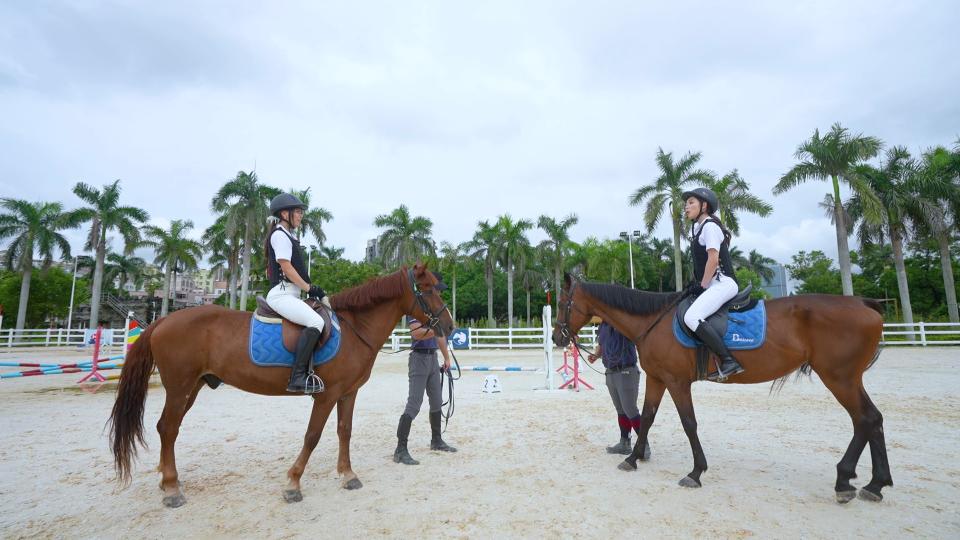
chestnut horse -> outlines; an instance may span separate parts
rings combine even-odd
[[[252,363],[248,353],[251,313],[227,309],[219,306],[202,306],[177,311],[152,323],[128,352],[111,417],[111,442],[118,478],[129,484],[133,459],[137,452],[137,443],[143,445],[143,415],[148,383],[155,364],[166,392],[164,408],[157,425],[161,443],[159,470],[162,475],[163,504],[170,507],[181,506],[186,500],[181,490],[175,462],[174,446],[182,420],[210,375],[244,391],[271,396],[294,396],[285,391],[290,370],[276,367],[261,367]],[[333,407],[337,405],[339,448],[337,468],[346,489],[361,488],[362,484],[351,468],[349,450],[353,413],[358,389],[367,381],[378,353],[404,314],[410,315],[444,335],[452,332],[454,322],[439,294],[433,289],[438,280],[419,263],[409,270],[405,269],[332,296],[331,302],[341,321],[341,344],[336,358],[314,369],[325,383],[325,391],[313,395],[313,405],[302,449],[287,474],[288,482],[282,494],[288,503],[302,500],[300,480],[310,455],[318,443],[325,423]]]
[[[765,343],[757,349],[734,352],[746,372],[728,378],[729,383],[750,384],[777,380],[781,383],[794,371],[807,374],[812,368],[853,420],[853,437],[837,468],[835,495],[839,502],[848,502],[858,493],[849,481],[856,477],[856,465],[865,446],[869,443],[872,461],[872,480],[859,491],[864,500],[880,501],[882,487],[893,485],[887,457],[881,414],[864,389],[862,375],[877,359],[882,329],[881,307],[874,300],[830,295],[801,295],[766,301],[768,324]],[[553,335],[554,344],[564,347],[593,316],[598,316],[637,344],[641,368],[646,372],[646,385],[638,439],[632,453],[619,466],[620,470],[635,471],[665,390],[669,391],[678,411],[682,426],[692,446],[694,469],[679,482],[683,487],[701,487],[700,476],[708,467],[697,433],[697,425],[691,395],[691,384],[703,376],[696,364],[696,350],[683,348],[673,334],[671,317],[675,316],[674,308],[682,293],[649,293],[612,285],[575,281],[567,274]]]

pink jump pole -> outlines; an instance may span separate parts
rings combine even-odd
[[[572,351],[573,361],[573,377],[559,387],[560,389],[569,388],[579,392],[580,388],[580,384],[591,390],[594,388],[580,377],[579,366],[579,352],[575,347]]]
[[[103,382],[106,380],[104,376],[99,373],[98,366],[99,355],[101,343],[102,332],[103,328],[102,325],[98,325],[94,340],[94,350],[90,373],[86,375],[78,381],[78,385],[85,382],[92,378],[99,382]]]

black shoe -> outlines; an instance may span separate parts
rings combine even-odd
[[[458,450],[444,442],[441,437],[441,411],[429,412],[432,436],[431,441],[431,450],[455,453]]]
[[[606,450],[608,454],[612,454],[629,455],[632,450],[632,446],[629,437],[622,437],[618,443],[612,446],[607,447]]]
[[[403,414],[400,418],[398,425],[397,435],[398,439],[398,444],[395,450],[393,459],[395,463],[400,463],[408,465],[417,465],[420,463],[411,457],[407,449],[407,442],[412,422],[412,418],[408,414]]]
[[[323,392],[324,388],[323,382],[312,372],[312,361],[315,348],[321,334],[319,329],[309,327],[302,331],[297,344],[294,363],[291,370],[291,374],[286,391],[293,393],[311,394]]]
[[[714,352],[721,361],[719,370],[707,375],[708,380],[719,382],[723,382],[729,377],[741,373],[745,371],[738,361],[733,357],[723,341],[722,336],[719,336],[715,329],[706,322],[701,322],[696,329],[695,334],[710,350]]]

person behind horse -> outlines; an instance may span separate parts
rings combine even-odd
[[[681,194],[685,203],[684,210],[686,217],[693,222],[691,243],[694,263],[694,280],[687,288],[686,293],[698,296],[684,316],[684,322],[708,348],[712,350],[720,360],[718,370],[708,375],[707,379],[722,382],[728,377],[743,372],[743,368],[731,354],[720,335],[705,321],[738,293],[739,289],[729,252],[731,234],[714,214],[719,210],[718,199],[714,191],[701,187]]]
[[[398,443],[394,455],[394,462],[410,465],[416,465],[420,463],[411,457],[407,448],[408,438],[412,422],[419,412],[422,404],[424,392],[428,395],[429,409],[429,418],[431,429],[431,450],[447,452],[457,452],[456,448],[450,446],[441,439],[441,417],[443,372],[450,369],[450,357],[445,337],[434,334],[433,329],[424,327],[421,323],[412,317],[407,317],[407,324],[413,340],[408,361],[408,380],[409,386],[406,406],[399,420],[397,432]],[[439,292],[447,289],[439,273],[433,272],[439,283],[433,289]],[[439,367],[437,360],[438,348],[444,357],[443,368]]]
[[[594,353],[588,355],[587,359],[591,364],[601,357],[606,370],[605,382],[617,413],[620,436],[619,443],[606,448],[607,453],[626,455],[630,454],[633,448],[630,439],[631,428],[640,435],[640,412],[637,405],[640,371],[638,366],[637,351],[635,343],[602,320],[597,331],[598,344]],[[644,459],[649,459],[649,442],[644,449]]]
[[[292,233],[300,226],[306,206],[296,197],[290,194],[282,194],[272,199],[270,209],[272,222],[265,244],[268,264],[267,273],[271,287],[266,296],[267,305],[285,318],[304,327],[297,344],[295,358],[287,388],[287,392],[311,394],[323,391],[323,385],[312,372],[312,357],[324,326],[324,319],[301,298],[301,292],[306,292],[309,298],[316,298],[329,307],[329,302],[322,288],[311,284],[308,269],[303,257],[299,241]]]

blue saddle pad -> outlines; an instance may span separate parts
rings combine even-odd
[[[730,350],[746,350],[755,349],[761,346],[765,340],[766,322],[765,303],[761,299],[754,308],[744,312],[731,312],[728,316],[729,321],[727,331],[724,337],[724,341]],[[682,324],[677,318],[673,316],[673,331],[676,338],[684,347],[695,348],[698,343],[684,332],[680,325]]]
[[[289,367],[293,365],[295,355],[284,347],[282,340],[282,324],[266,323],[258,320],[255,316],[251,316],[251,327],[248,351],[250,357],[255,365],[267,367]],[[313,365],[315,366],[323,364],[331,360],[339,351],[341,336],[338,319],[335,313],[330,313],[333,323],[332,334],[326,343],[314,352]]]

